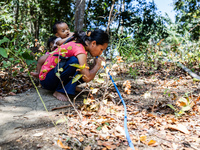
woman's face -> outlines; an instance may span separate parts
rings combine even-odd
[[[96,43],[96,41],[93,41],[89,43],[88,46],[87,50],[89,51],[92,56],[93,57],[100,56],[104,50],[108,47],[108,43],[105,43],[102,45],[99,44],[98,46]]]

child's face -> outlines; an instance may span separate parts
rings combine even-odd
[[[88,44],[88,48],[87,48],[90,53],[92,56],[93,57],[100,56],[102,54],[103,50],[104,50],[108,47],[108,43],[105,43],[102,45],[99,44],[98,46],[96,43],[96,41],[92,41],[92,42]]]
[[[70,33],[70,30],[67,24],[65,23],[60,23],[62,24],[57,24],[56,27],[57,27],[57,31],[56,35],[57,37],[61,37],[62,39],[68,37]]]

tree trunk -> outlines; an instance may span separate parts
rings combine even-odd
[[[74,31],[78,31],[82,30],[84,25],[82,24],[84,24],[84,20],[85,8],[85,0],[76,0],[76,3],[75,7],[76,5],[75,20],[75,24]]]
[[[113,0],[112,3],[111,9],[109,15],[108,23],[106,31],[109,35],[109,33],[110,25],[112,21],[111,21],[113,9],[114,8],[115,0]],[[106,52],[108,51],[106,50],[103,51],[105,57],[106,56],[107,56]]]
[[[109,15],[108,23],[107,27],[106,32],[109,33],[109,30],[111,22],[112,14],[115,2],[115,0],[113,0],[112,3],[111,9]]]
[[[125,0],[123,0],[122,5],[122,11],[121,12],[123,13],[125,9]],[[121,17],[121,33],[120,33],[122,36],[123,32],[123,24],[122,26],[123,22],[123,19]]]

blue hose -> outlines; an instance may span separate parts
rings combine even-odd
[[[124,107],[124,125],[126,137],[128,142],[130,148],[131,146],[132,150],[135,150],[132,142],[128,131],[127,124],[127,112],[126,105],[117,87],[112,77],[108,71],[108,74],[117,92],[120,98],[120,100],[121,100]],[[106,68],[104,65],[104,70]],[[99,56],[95,57],[98,58],[98,57]]]

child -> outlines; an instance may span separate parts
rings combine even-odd
[[[58,46],[57,47],[63,44],[67,39],[73,35],[72,31],[71,33],[69,28],[68,26],[65,22],[61,21],[57,21],[53,26],[53,31],[54,35],[58,38],[55,39],[54,46]]]
[[[59,46],[63,44],[65,42],[70,38],[71,38],[73,34],[70,30],[68,26],[65,22],[60,21],[56,22],[53,26],[53,32],[55,35],[54,37],[50,37],[48,40],[47,47],[49,48],[50,52],[54,50]],[[36,68],[36,72],[31,72],[31,75],[34,77],[38,78],[41,67],[44,63],[46,59],[48,56],[49,52],[47,52],[47,53],[38,59],[37,67]]]
[[[55,91],[53,94],[57,99],[62,101],[66,101],[68,100],[66,94],[65,96],[65,91],[69,94],[75,94],[75,90],[76,88],[77,82],[76,82],[72,84],[72,77],[76,75],[78,72],[77,73],[77,68],[70,66],[70,64],[78,64],[82,66],[85,65],[87,66],[87,52],[89,52],[90,53],[92,57],[100,56],[105,49],[107,48],[109,40],[109,37],[107,33],[102,30],[98,29],[96,31],[90,32],[86,35],[86,33],[82,31],[74,33],[74,37],[76,40],[60,46],[62,48],[58,49],[58,47],[53,53],[49,55],[42,67],[39,76],[40,82],[43,87],[44,88],[48,90]],[[87,67],[81,70],[80,72],[83,76],[81,80],[79,81],[84,82],[88,82],[92,80],[101,66],[101,61],[105,60],[101,57],[97,57],[95,65],[90,71]],[[60,79],[61,79],[64,86],[64,89],[59,79],[56,75],[58,61],[60,66],[61,63],[62,65],[63,70],[64,71],[60,72]],[[62,59],[63,57],[65,58],[63,63]]]

